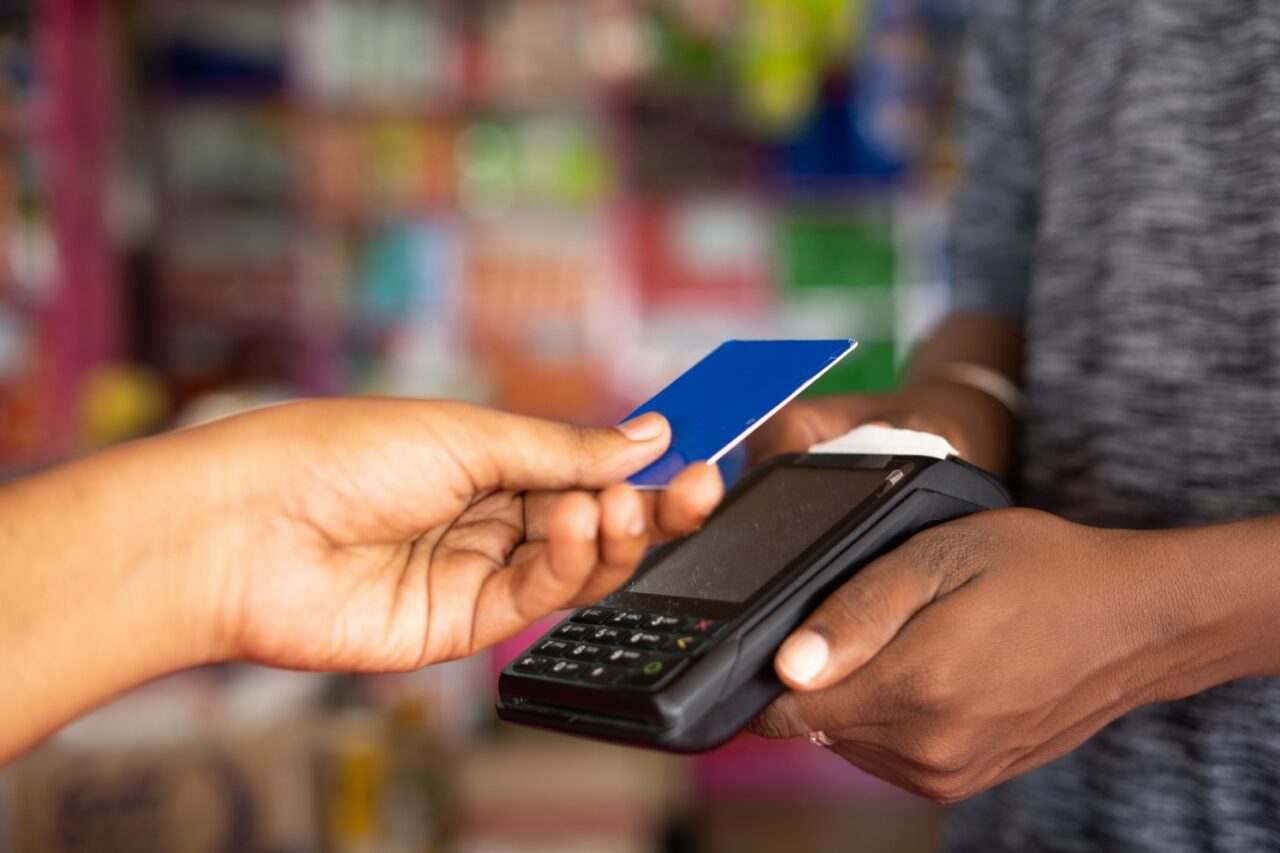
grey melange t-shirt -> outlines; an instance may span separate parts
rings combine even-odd
[[[1029,348],[1017,488],[1021,502],[1091,525],[1133,527],[1187,526],[1280,512],[1280,0],[977,0],[962,93],[961,133],[968,171],[955,203],[953,261],[958,310],[996,312],[1024,320]],[[1071,754],[956,807],[946,835],[951,851],[1280,851],[1280,678],[1232,682],[1183,701],[1144,707],[1116,721]],[[1257,578],[1259,586],[1280,583],[1280,552],[1273,571]]]

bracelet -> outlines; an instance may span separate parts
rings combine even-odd
[[[1025,407],[1025,396],[1015,383],[1003,374],[986,366],[967,362],[956,362],[943,365],[931,374],[978,390],[1002,404],[1015,418],[1019,417]]]

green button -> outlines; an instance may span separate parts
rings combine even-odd
[[[647,663],[642,670],[643,674],[647,676],[654,676],[661,672],[663,668],[663,662],[654,660]]]

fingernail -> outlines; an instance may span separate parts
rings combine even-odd
[[[824,669],[829,657],[828,644],[822,636],[812,630],[802,630],[789,638],[781,647],[777,656],[777,664],[784,674],[797,683],[806,684],[810,682]]]
[[[659,414],[650,412],[618,425],[617,429],[629,439],[638,442],[651,440],[659,437],[665,432],[665,419]]]

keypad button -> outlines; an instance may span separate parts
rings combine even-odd
[[[702,619],[690,619],[683,630],[692,633],[708,635],[715,632],[719,627],[721,623],[717,621]]]
[[[553,632],[553,636],[576,641],[580,641],[587,638],[592,629],[585,625],[571,624],[564,624],[559,627]]]
[[[642,661],[645,657],[644,653],[635,649],[621,648],[614,648],[607,651],[604,658],[607,662],[623,666],[632,666]]]
[[[621,668],[600,664],[586,666],[579,680],[584,682],[605,685],[614,683],[625,671]]]
[[[628,671],[621,679],[622,684],[638,686],[647,686],[656,684],[668,677],[683,662],[657,657],[651,657],[641,664]]]
[[[640,628],[647,620],[646,615],[642,613],[622,611],[615,613],[609,621],[609,624],[623,628],[630,629]]]
[[[667,651],[686,654],[690,654],[705,642],[705,638],[698,636],[685,634],[676,636],[669,639],[665,644],[663,648]]]
[[[568,651],[567,656],[574,659],[592,661],[597,660],[603,656],[605,650],[599,646],[588,644],[578,644]]]
[[[629,634],[626,640],[626,644],[634,647],[651,649],[660,647],[665,638],[662,635],[649,632],[634,632]]]
[[[540,655],[544,655],[558,657],[566,656],[573,647],[573,644],[563,640],[548,639],[542,642],[534,649],[534,652]]]
[[[643,626],[645,629],[659,631],[674,631],[679,630],[685,620],[676,617],[664,615],[651,615],[646,618]]]
[[[599,627],[590,632],[590,634],[583,639],[588,639],[593,642],[608,645],[616,645],[622,642],[622,634],[617,628],[603,627]]]
[[[616,612],[605,608],[593,607],[579,609],[571,615],[572,622],[594,625],[601,624],[608,621]]]
[[[584,664],[578,662],[567,660],[557,660],[544,670],[543,674],[558,678],[571,679],[575,679],[582,673],[585,668]]]
[[[522,673],[542,673],[552,665],[553,661],[549,659],[532,655],[525,655],[518,659],[513,665],[514,671]]]

